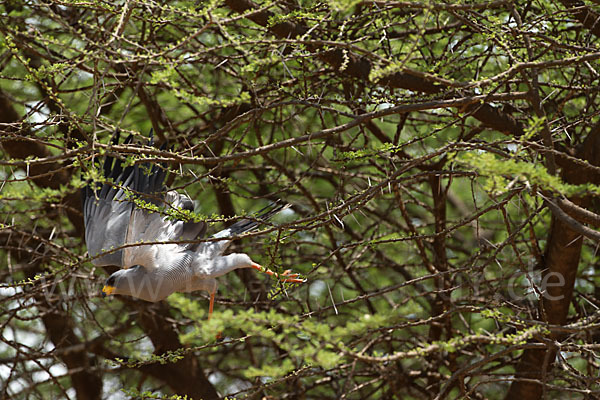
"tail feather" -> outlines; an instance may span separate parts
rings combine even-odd
[[[290,207],[289,203],[284,204],[272,203],[257,212],[255,219],[244,219],[235,223],[226,229],[219,232],[212,237],[217,238],[235,236],[256,229],[262,224],[260,223],[268,220],[278,213]]]

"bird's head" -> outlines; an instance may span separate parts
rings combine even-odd
[[[131,291],[129,286],[127,270],[122,270],[117,271],[109,276],[110,277],[106,280],[102,290],[102,295],[103,297],[111,295],[120,294],[130,295]]]
[[[172,292],[169,288],[168,282],[160,277],[147,273],[144,267],[140,266],[136,266],[131,268],[118,270],[111,275],[105,282],[102,292],[103,297],[117,294],[130,296],[151,302],[156,302],[162,300]]]

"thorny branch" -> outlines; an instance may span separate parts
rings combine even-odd
[[[0,319],[0,389],[6,398],[109,398],[115,390],[151,391],[209,399],[230,396],[241,398],[487,398],[498,393],[524,399],[571,394],[599,395],[597,351],[598,306],[596,254],[600,216],[596,198],[600,181],[600,131],[598,101],[598,14],[580,1],[561,1],[562,6],[531,2],[488,1],[469,4],[363,1],[346,8],[344,4],[257,3],[247,0],[226,0],[223,4],[135,1],[119,4],[27,1],[0,3]],[[214,321],[204,321],[205,293],[178,295],[156,305],[122,297],[110,302],[99,297],[99,287],[112,268],[94,268],[83,244],[80,190],[86,182],[103,182],[98,162],[108,154],[127,164],[154,162],[171,171],[169,185],[199,201],[194,217],[208,221],[212,231],[279,198],[293,204],[288,213],[264,229],[238,238],[232,251],[248,252],[275,271],[294,268],[309,280],[296,287],[278,285],[248,271],[221,278]],[[116,130],[134,135],[134,144],[111,143]],[[209,327],[224,332],[223,343],[205,337]],[[149,146],[147,132],[154,128],[157,146]]]

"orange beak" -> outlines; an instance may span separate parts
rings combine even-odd
[[[113,286],[109,286],[105,285],[102,290],[102,297],[107,297],[105,296],[110,295],[114,292],[116,288]]]

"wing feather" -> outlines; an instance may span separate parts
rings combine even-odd
[[[175,242],[181,240],[189,241],[202,236],[206,230],[206,222],[186,222],[179,220],[173,220],[159,213],[137,208],[132,211],[125,244],[136,244],[136,246],[129,246],[123,249],[123,267],[128,268],[135,265],[142,265],[148,269],[165,267],[172,268],[171,262],[165,263],[166,259],[175,260],[195,244],[191,243],[155,243],[159,242]],[[175,206],[194,204],[189,198],[171,190],[165,196],[165,201],[170,207],[182,208]],[[155,244],[143,244],[153,242]]]
[[[124,243],[131,212],[133,208],[131,203],[126,200],[125,192],[122,188],[109,183],[108,179],[116,183],[122,182],[121,186],[127,187],[133,171],[133,166],[123,169],[120,162],[112,157],[107,156],[104,162],[103,170],[107,182],[86,187],[82,192],[85,230],[85,238],[90,256],[94,257],[101,255],[91,261],[97,266],[112,265],[121,266],[122,250],[112,251]],[[118,141],[118,133],[115,138],[115,142]],[[128,138],[126,144],[132,139]]]
[[[206,230],[206,222],[187,222],[169,219],[166,215],[137,208],[132,211],[125,244],[138,244],[124,248],[123,255],[123,267],[127,268],[136,265],[142,265],[148,269],[170,266],[164,264],[165,258],[177,259],[186,250],[194,246],[194,243],[158,243],[146,245],[142,243],[155,242],[174,242],[180,240],[189,241],[202,236]],[[173,191],[168,191],[164,199],[167,205],[176,208],[193,207],[193,202],[186,196]]]
[[[171,190],[164,195],[164,181],[167,173],[165,168],[159,165],[138,164],[124,168],[119,160],[107,155],[102,166],[106,182],[89,186],[82,191],[86,241],[89,255],[96,258],[91,261],[97,266],[114,265],[126,268],[136,265],[141,265],[149,269],[156,268],[172,256],[194,247],[194,244],[166,244],[144,245],[149,242],[164,242],[182,240],[190,241],[204,235],[206,228],[206,222],[186,222],[168,218],[164,215],[138,208],[127,196],[127,190],[131,191],[134,196],[152,204],[189,210],[193,210],[195,203],[187,196]],[[132,141],[132,135],[125,140],[126,145]],[[113,250],[127,244],[132,245],[119,250]],[[118,143],[119,136],[118,131],[113,142]]]
[[[207,224],[203,221],[198,222],[182,222],[176,226],[177,231],[176,231],[175,235],[183,240],[190,241],[198,238],[202,238],[205,234],[207,229]],[[185,210],[194,211],[194,202],[186,195],[178,193],[174,191],[169,191],[165,198],[166,201],[171,207]],[[193,249],[198,245],[192,244],[187,244],[184,246],[188,249]]]

